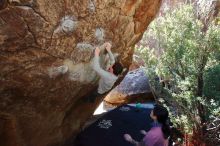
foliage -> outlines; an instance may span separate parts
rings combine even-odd
[[[205,81],[204,88],[204,94],[206,97],[213,98],[220,103],[220,87],[219,89],[220,85],[220,64],[218,65],[217,65],[207,70],[204,77]]]
[[[199,129],[201,125],[200,125],[204,119],[209,120],[209,118],[216,115],[216,113],[204,112],[209,109],[215,110],[218,114],[218,107],[213,105],[213,101],[219,100],[215,91],[211,92],[205,92],[211,88],[207,87],[218,86],[220,82],[218,78],[220,74],[218,69],[213,67],[219,63],[220,49],[220,27],[213,22],[205,23],[197,17],[192,5],[183,5],[171,11],[171,9],[164,17],[159,17],[153,22],[136,49],[137,53],[141,55],[146,60],[147,72],[152,85],[162,101],[164,103],[170,108],[172,120],[176,126],[179,126],[188,133],[192,133],[194,129]],[[164,81],[168,80],[171,88],[161,88],[155,80],[158,75]],[[210,82],[215,76],[217,82]],[[203,75],[205,72],[205,80],[203,80]],[[203,89],[204,81],[205,81],[205,86]],[[214,75],[218,73],[218,77]],[[207,95],[208,99],[203,95]],[[205,111],[202,111],[205,107]]]
[[[204,96],[208,98],[208,104],[213,105],[209,108],[209,112],[210,112],[214,115],[220,116],[220,64],[215,66],[211,68],[210,68],[205,72],[204,77]]]

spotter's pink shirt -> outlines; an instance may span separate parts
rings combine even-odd
[[[161,127],[152,127],[147,133],[143,139],[143,144],[144,142],[145,146],[168,146],[168,140],[166,139],[164,139],[163,134]]]

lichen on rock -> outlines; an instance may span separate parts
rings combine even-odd
[[[73,32],[77,27],[77,20],[73,17],[75,16],[64,16],[61,20],[60,24],[59,25],[54,32],[55,34],[58,33],[62,32],[66,34],[69,34]]]
[[[99,42],[103,42],[104,40],[105,35],[104,30],[103,28],[97,28],[95,32],[95,37],[98,41]]]
[[[89,0],[88,8],[90,13],[94,13],[96,9],[94,2],[91,0]]]

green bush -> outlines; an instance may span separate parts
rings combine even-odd
[[[212,98],[218,102],[219,104],[220,102],[220,65],[218,65],[214,66],[214,67],[207,70],[204,75],[204,95],[207,97],[211,99]]]
[[[220,117],[220,65],[217,65],[213,67],[208,69],[205,73],[204,76],[204,87],[203,92],[204,90],[204,96],[208,98],[207,99],[209,103],[207,103],[211,105],[211,106],[208,111],[215,115],[219,115]]]
[[[150,26],[147,32],[145,33],[141,43],[146,45],[138,45],[136,49],[137,53],[141,55],[145,60],[148,75],[152,86],[156,86],[155,90],[159,96],[162,102],[168,106],[171,112],[171,116],[175,125],[181,126],[185,132],[190,133],[197,128],[199,128],[204,119],[208,120],[219,112],[218,104],[220,99],[219,97],[220,89],[220,67],[215,65],[219,64],[220,48],[220,25],[215,25],[214,21],[206,24],[205,25],[203,20],[198,18],[192,5],[183,5],[166,13],[166,15],[158,17]],[[154,80],[156,76],[169,80],[171,85],[170,89],[158,87]],[[147,46],[149,43],[152,45]]]

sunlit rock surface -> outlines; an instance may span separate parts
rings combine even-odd
[[[88,95],[97,88],[98,79],[95,73],[91,70],[90,61],[93,56],[94,46],[98,46],[106,41],[112,42],[114,54],[119,54],[118,60],[121,61],[125,68],[128,68],[132,60],[133,48],[136,42],[140,40],[144,32],[157,13],[162,0],[58,0],[54,1],[48,0],[1,0],[0,3],[0,130],[0,146],[49,146],[64,145],[72,140],[83,124],[92,114],[101,99],[95,103],[85,103],[81,100],[83,96]]]

